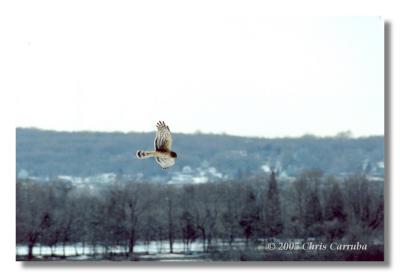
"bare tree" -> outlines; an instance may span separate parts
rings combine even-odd
[[[283,228],[281,213],[281,205],[280,198],[277,181],[276,182],[275,172],[271,172],[266,198],[265,225],[266,231],[265,229],[267,237],[272,237],[276,236],[282,232]]]

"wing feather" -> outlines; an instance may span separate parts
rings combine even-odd
[[[157,131],[154,143],[155,149],[158,151],[170,151],[172,147],[172,135],[168,126],[163,121],[159,121],[157,124]]]
[[[173,158],[164,158],[156,157],[155,159],[158,164],[159,164],[162,169],[165,169],[174,165],[175,163],[175,159]]]

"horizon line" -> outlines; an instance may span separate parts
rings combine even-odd
[[[265,136],[249,135],[251,136],[231,134],[224,132],[217,133],[207,132],[199,130],[190,133],[180,132],[172,132],[173,134],[192,135],[207,135],[226,136],[247,138],[266,139],[277,139],[292,138],[292,139],[309,137],[316,138],[332,138],[359,139],[371,137],[383,137],[386,135],[382,134],[356,135],[355,136],[351,130],[346,130],[340,131],[333,135],[319,135],[307,132],[302,135],[292,136],[288,135],[284,136],[278,136],[274,137],[270,136]],[[31,127],[25,127],[17,126],[16,129],[29,129],[33,130],[53,132],[64,133],[104,133],[108,134],[117,133],[127,134],[132,133],[153,133],[157,131],[138,131],[132,130],[128,131],[114,130],[110,131],[100,130],[63,130],[49,129],[38,127],[29,126]]]

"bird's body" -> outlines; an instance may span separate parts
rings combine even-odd
[[[154,142],[155,150],[150,151],[146,151],[140,150],[136,152],[136,156],[140,159],[144,159],[154,157],[156,162],[157,162],[163,170],[174,165],[177,155],[175,152],[171,151],[172,143],[172,136],[169,128],[163,121],[159,121],[156,126],[157,130],[156,137]]]

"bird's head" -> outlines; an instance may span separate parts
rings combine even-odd
[[[177,158],[177,156],[176,152],[171,151],[171,157],[173,158]]]

